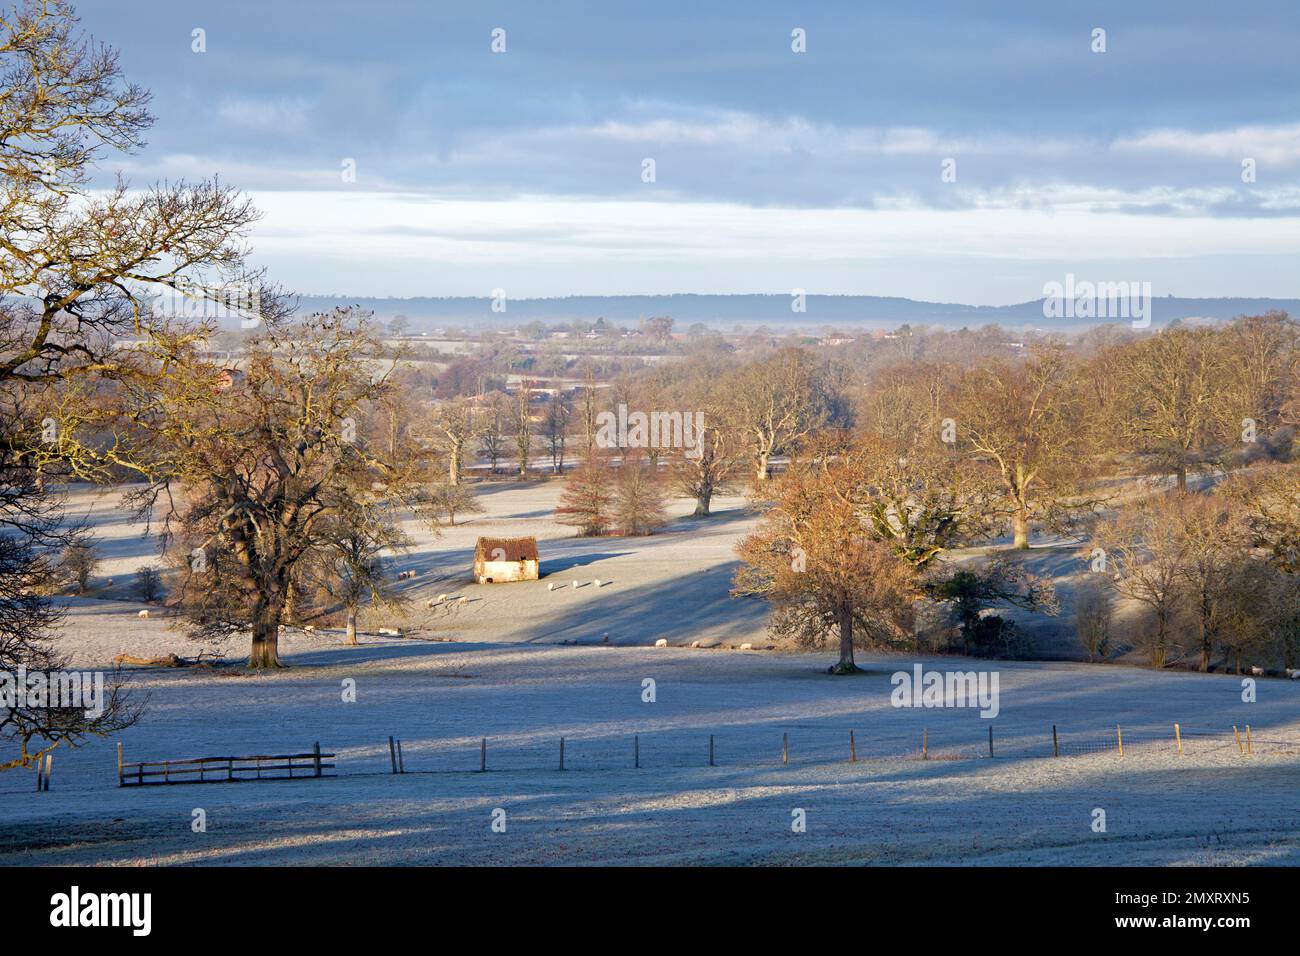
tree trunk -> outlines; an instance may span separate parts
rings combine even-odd
[[[264,587],[253,610],[252,619],[252,639],[248,667],[255,669],[283,667],[278,655],[279,630],[283,620],[284,606],[284,593],[287,582],[280,578],[270,587]]]
[[[1014,541],[1012,546],[1016,549],[1025,550],[1029,549],[1029,524],[1027,511],[1023,505],[1019,505],[1013,517],[1013,531]]]
[[[298,588],[296,584],[291,580],[286,588],[284,605],[282,615],[282,619],[286,624],[293,625],[297,623]]]
[[[347,608],[346,621],[346,644],[353,646],[358,645],[357,634],[357,610],[355,607]]]
[[[278,657],[278,620],[273,620],[270,615],[265,615],[255,623],[253,633],[249,659],[249,667],[255,669],[279,668],[283,666]]]
[[[711,497],[712,492],[701,492],[696,494],[696,505],[694,511],[694,517],[706,517],[710,516]]]
[[[1187,488],[1187,467],[1185,462],[1181,461],[1177,464],[1176,475],[1176,487],[1179,492],[1186,492]]]
[[[852,607],[845,606],[840,608],[839,619],[840,654],[837,664],[830,668],[830,673],[840,675],[856,672],[860,669],[856,665],[854,659],[852,621]]]
[[[758,457],[756,472],[756,482],[766,482],[769,478],[769,455],[766,453],[761,453]]]
[[[1167,654],[1168,620],[1168,611],[1158,611],[1157,616],[1157,633],[1155,642],[1150,653],[1151,665],[1157,668],[1163,668],[1166,662]]]
[[[461,448],[459,444],[452,444],[449,459],[449,464],[448,481],[449,485],[456,486],[460,484],[461,456]]]
[[[1209,616],[1205,608],[1203,598],[1202,617],[1202,642],[1199,668],[1200,672],[1208,672],[1211,658],[1214,635],[1213,628],[1207,623]]]

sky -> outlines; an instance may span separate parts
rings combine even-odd
[[[634,294],[751,292],[893,295],[936,301],[1000,305],[1034,299],[1054,280],[1150,281],[1155,295],[1300,297],[1300,4],[1293,2],[867,2],[441,2],[434,0],[219,0],[81,0],[83,28],[118,51],[125,76],[152,90],[156,122],[142,151],[104,156],[101,184],[121,173],[133,184],[217,177],[250,193],[264,214],[250,237],[254,260],[296,293],[371,296]]]

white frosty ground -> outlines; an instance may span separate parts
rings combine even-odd
[[[443,641],[367,639],[360,648],[341,647],[338,633],[284,634],[285,672],[251,677],[204,671],[141,670],[133,684],[151,697],[146,717],[123,735],[127,761],[308,750],[314,741],[340,756],[337,779],[117,789],[114,739],[56,754],[53,790],[37,795],[31,772],[0,773],[0,862],[11,863],[849,863],[1300,863],[1300,685],[1261,679],[1258,703],[1243,704],[1239,678],[1063,663],[984,664],[955,658],[925,661],[943,669],[997,668],[1002,689],[993,760],[987,757],[987,722],[970,710],[903,710],[890,707],[890,673],[911,667],[912,657],[867,657],[868,675],[835,679],[822,673],[831,656],[645,646],[662,636],[675,644],[764,642],[762,606],[726,597],[735,541],[752,523],[729,498],[718,518],[703,525],[684,518],[651,539],[576,539],[550,519],[558,488],[543,484],[487,486],[488,513],[435,539],[424,533],[395,566],[419,572],[407,585],[418,607],[440,592],[473,599],[453,613],[370,622],[420,628]],[[128,591],[131,572],[154,559],[151,543],[101,499],[90,516],[108,557],[93,598],[73,602],[60,640],[80,667],[103,666],[119,653],[193,655],[195,645],[157,616],[142,622]],[[487,587],[464,583],[474,539],[480,534],[539,536],[543,581]],[[388,774],[388,735],[405,740],[406,776]],[[1255,755],[1240,756],[1231,731],[1250,724]],[[807,833],[790,832],[792,809],[807,811]],[[191,832],[192,809],[207,811],[208,833]],[[477,774],[480,738],[488,737],[488,774]],[[1094,807],[1107,811],[1107,833],[1091,832]],[[1183,725],[1185,755],[1173,754],[1173,722]],[[491,811],[507,811],[506,833],[490,831]],[[657,702],[642,703],[643,679],[656,680]],[[342,703],[341,683],[357,683],[357,703]],[[633,736],[640,735],[642,770],[632,770]],[[1067,757],[1050,757],[1053,723]],[[1123,726],[1126,756],[1114,752],[1115,724]],[[782,734],[789,734],[790,764],[780,765]],[[850,729],[861,761],[847,763]],[[924,730],[933,760],[918,760]],[[91,496],[80,494],[72,510],[92,508]],[[561,735],[569,770],[557,770]],[[718,766],[706,766],[712,734]]]
[[[258,678],[155,670],[137,678],[152,697],[147,718],[123,735],[127,760],[309,749],[313,740],[339,755],[337,779],[117,789],[113,740],[57,755],[53,790],[37,795],[29,772],[0,777],[0,860],[15,864],[574,863],[1300,863],[1300,688],[1283,681],[1261,681],[1259,702],[1243,704],[1237,678],[1070,664],[999,665],[1002,712],[994,723],[996,758],[986,757],[988,722],[967,710],[905,710],[891,707],[889,675],[912,659],[872,658],[868,675],[837,679],[818,672],[823,657],[715,650],[501,646],[390,642],[290,655],[291,670]],[[388,774],[387,735],[405,740],[406,776]],[[1230,733],[1233,724],[1251,726],[1256,755],[1241,757]],[[358,702],[344,705],[339,688],[347,676],[357,680]],[[1127,752],[1122,761],[1112,748],[1115,722],[1122,724]],[[479,738],[487,736],[489,773],[477,774]],[[1051,758],[1051,724],[1059,725],[1065,757]],[[793,808],[807,811],[807,833],[790,832]],[[189,829],[196,806],[207,810],[208,833]],[[491,811],[507,811],[507,833],[490,832]],[[1107,833],[1091,832],[1092,810],[1107,810]],[[1185,755],[1173,754],[1172,723],[1183,725]],[[928,729],[932,760],[917,760],[922,728]],[[632,735],[640,734],[642,770],[632,770]],[[642,681],[656,680],[657,702],[642,703]],[[854,729],[860,761],[848,764],[848,730]],[[781,735],[789,734],[791,763],[780,765]],[[566,772],[558,771],[558,740],[566,736]],[[709,734],[714,734],[718,767],[707,767]],[[935,659],[926,665],[966,668],[970,662]]]
[[[392,571],[414,571],[417,576],[400,587],[411,600],[408,615],[381,614],[366,622],[373,631],[385,626],[424,630],[431,635],[473,641],[547,643],[608,640],[614,644],[646,645],[658,639],[735,643],[765,640],[765,610],[761,602],[728,597],[736,543],[754,524],[740,497],[718,499],[716,516],[704,522],[687,519],[692,503],[679,499],[670,503],[675,522],[662,533],[646,538],[581,538],[552,519],[562,486],[559,482],[505,482],[474,486],[487,512],[435,535],[413,521],[406,524],[414,547],[393,559]],[[69,516],[87,518],[105,558],[87,599],[71,599],[62,641],[83,665],[108,665],[116,655],[155,656],[170,652],[192,657],[200,648],[155,611],[147,622],[136,617],[144,606],[133,599],[132,582],[136,568],[159,561],[155,539],[145,536],[145,525],[130,523],[116,506],[118,496],[79,491],[70,496]],[[542,581],[507,585],[476,585],[470,576],[475,541],[481,534],[500,537],[531,535],[539,539]],[[470,599],[451,614],[427,614],[425,603],[441,594]],[[247,656],[246,642],[237,641],[220,648],[233,656]],[[303,636],[289,637],[301,647]]]

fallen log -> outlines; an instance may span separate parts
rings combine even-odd
[[[194,665],[198,661],[187,661],[174,654],[169,654],[162,657],[152,658],[137,657],[126,654],[120,654],[113,659],[116,665],[128,664],[142,666],[181,667]]]

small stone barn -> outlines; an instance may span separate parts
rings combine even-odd
[[[539,563],[537,546],[535,537],[505,538],[494,538],[480,537],[476,545],[473,570],[476,581],[480,584],[533,580],[539,579]]]

